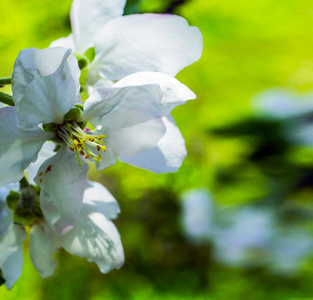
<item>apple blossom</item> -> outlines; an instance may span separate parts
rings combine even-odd
[[[84,104],[80,99],[79,70],[75,57],[68,48],[56,47],[42,50],[32,49],[22,50],[15,62],[12,83],[14,107],[5,107],[0,110],[0,134],[3,142],[0,147],[0,162],[4,167],[6,172],[0,176],[0,185],[18,181],[23,177],[24,171],[30,163],[36,161],[37,155],[45,141],[52,140],[62,146],[55,155],[44,162],[39,169],[35,181],[41,189],[41,208],[48,224],[59,233],[65,233],[73,227],[81,209],[83,192],[86,184],[88,167],[87,160],[95,162],[99,171],[111,165],[120,157],[123,161],[158,172],[176,171],[186,154],[183,138],[170,115],[171,110],[176,106],[196,97],[187,87],[171,76],[152,72],[140,72],[127,76],[110,87],[96,88]],[[96,129],[92,131],[84,130],[88,121]]]
[[[33,264],[43,278],[53,275],[57,266],[56,260],[51,256],[61,247],[71,254],[78,256],[87,258],[89,262],[95,262],[102,273],[106,273],[115,268],[120,268],[124,261],[124,254],[119,234],[111,219],[114,219],[120,211],[117,203],[113,196],[100,184],[95,182],[88,182],[84,194],[83,205],[78,220],[73,229],[63,235],[58,234],[41,218],[35,218],[32,223],[28,224],[30,240],[30,257]],[[22,247],[27,235],[22,223],[14,222],[16,213],[8,209],[5,200],[11,190],[18,191],[18,184],[10,184],[0,188],[0,277],[8,289],[12,287],[21,274],[23,263],[23,256]],[[33,189],[30,186],[26,189]],[[20,194],[23,195],[23,188]]]
[[[202,51],[202,36],[198,28],[189,26],[185,19],[176,15],[156,14],[138,14],[122,16],[126,0],[115,1],[103,0],[74,0],[71,9],[71,21],[73,33],[52,43],[51,46],[63,46],[71,48],[80,53],[79,56],[83,59],[85,53],[85,65],[89,60],[87,85],[112,84],[112,81],[119,80],[130,74],[141,71],[161,72],[169,75],[174,76],[181,70],[200,58]]]

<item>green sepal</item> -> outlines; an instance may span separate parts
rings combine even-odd
[[[2,286],[6,281],[4,278],[1,268],[0,269],[0,286]]]
[[[15,106],[13,99],[13,97],[7,94],[0,92],[0,102],[1,102],[9,106]]]
[[[18,192],[11,190],[6,198],[6,201],[7,205],[9,208],[10,209],[14,211],[16,207],[20,200],[20,194]]]
[[[88,122],[86,121],[82,122],[79,122],[78,124],[81,129],[84,129],[86,126]]]
[[[45,123],[42,125],[42,129],[47,132],[51,132],[55,131],[55,130],[57,126],[57,124],[55,123]]]
[[[96,47],[91,47],[89,48],[88,48],[84,54],[88,59],[90,63],[91,62],[94,60],[94,59],[96,55],[95,48]]]
[[[75,107],[71,108],[64,116],[63,119],[66,121],[74,121],[78,119],[81,115],[81,109],[77,107]]]
[[[61,144],[56,144],[54,149],[53,152],[58,152],[61,147]]]
[[[9,77],[2,77],[4,78],[0,78],[0,85],[6,85],[11,84],[11,78]]]
[[[51,139],[49,140],[57,144],[62,144],[64,142],[60,137],[56,136],[55,136]]]
[[[77,104],[74,106],[78,108],[82,110],[80,111],[84,111],[84,106],[81,104]]]
[[[80,69],[81,70],[87,67],[89,63],[88,59],[83,55],[77,52],[74,52],[74,54],[76,57],[78,61],[78,65]]]

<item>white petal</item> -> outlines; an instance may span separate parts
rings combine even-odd
[[[63,233],[69,230],[73,227],[80,212],[83,199],[83,194],[87,180],[88,165],[81,159],[82,166],[79,166],[76,154],[65,147],[63,147],[58,151],[56,155],[49,159],[41,166],[35,179],[34,179],[41,189],[40,202],[41,200],[41,208],[48,224],[58,233]]]
[[[0,268],[2,271],[3,276],[6,281],[5,284],[6,288],[11,289],[14,284],[20,276],[21,274],[23,263],[23,256],[22,245],[27,236],[26,232],[24,230],[21,226],[12,224],[5,234],[0,236]]]
[[[164,123],[159,119],[154,119],[149,121],[135,125],[135,126],[124,128],[120,130],[104,132],[102,133],[107,134],[107,138],[104,140],[107,150],[102,156],[102,158],[99,164],[97,164],[97,168],[101,170],[109,166],[115,162],[116,158],[120,156],[131,155],[148,150],[149,149],[154,148],[165,133],[166,129]]]
[[[19,119],[16,113],[16,109],[13,107],[5,107],[0,110],[0,163],[1,167],[0,178],[0,186],[10,183],[19,181],[24,175],[24,169],[26,169],[30,163],[36,160],[39,151],[46,140],[51,138],[53,134],[45,132],[39,128],[28,129],[24,129],[19,126]]]
[[[176,172],[181,165],[187,153],[185,146],[185,142],[181,134],[172,117],[168,116],[163,118],[162,119],[166,127],[166,132],[155,147],[147,151],[141,152],[137,154],[129,156],[123,156],[119,158],[122,162],[125,162],[135,166],[149,170],[156,173],[161,173]]]
[[[28,180],[31,184],[35,184],[34,179],[38,172],[39,167],[43,164],[43,162],[54,155],[55,155],[55,152],[53,151],[55,148],[56,144],[52,142],[46,142],[41,149],[38,154],[38,158],[37,159],[35,162],[31,163],[27,169]]]
[[[87,258],[91,262],[95,262],[102,273],[106,273],[115,268],[120,268],[124,262],[124,254],[119,234],[113,223],[103,214],[98,210],[97,206],[90,204],[86,204],[84,203],[82,208],[80,217],[74,228],[66,234],[55,236],[59,243],[65,250],[74,255]]]
[[[95,89],[91,96],[87,100],[85,104],[85,110],[83,118],[89,121],[95,126],[100,124],[104,127],[116,130],[124,127],[128,127],[156,118],[161,118],[169,114],[175,106],[183,104],[189,99],[193,99],[197,96],[187,88],[187,87],[174,78],[165,74],[150,72],[140,72],[126,77],[115,84],[112,88],[108,87]]]
[[[23,96],[25,89],[29,83],[33,81],[34,77],[39,76],[43,77],[48,76],[56,72],[60,65],[64,59],[65,54],[69,53],[67,48],[57,47],[53,49],[49,48],[41,50],[34,48],[25,49],[20,52],[14,64],[14,69],[12,83],[12,87],[14,96],[14,100],[16,104],[18,103]],[[71,61],[71,70],[76,68]],[[73,71],[73,75],[75,73],[74,69]]]
[[[159,105],[162,98],[162,94],[160,88],[156,85],[146,85],[144,86],[133,86],[117,88],[106,87],[95,89],[91,96],[86,101],[84,106],[85,110],[83,116],[83,118],[95,126],[100,125],[116,130],[125,127],[129,127],[139,123],[144,122],[157,117],[162,113],[162,107]]]
[[[61,47],[70,48],[74,50],[75,50],[76,46],[75,47],[74,39],[72,34],[69,35],[69,36],[62,38],[56,40],[51,43],[49,47]]]
[[[80,71],[78,67],[77,60],[69,49],[58,47],[41,50],[33,48],[21,51],[14,66],[12,90],[13,88],[13,98],[22,124],[27,127],[32,127],[40,123],[51,123],[49,122],[61,123],[65,113],[79,102],[80,98],[79,93],[79,81]]]
[[[100,29],[109,21],[114,18],[122,15],[124,8],[126,0],[102,1],[104,0],[75,0],[72,5],[71,12],[71,20],[74,37],[77,47],[79,51],[83,52],[89,48],[92,44],[93,38],[95,33]]]
[[[168,115],[173,108],[178,105],[184,104],[188,100],[197,98],[196,96],[187,86],[183,84],[173,77],[161,73],[155,72],[138,72],[138,73],[130,75],[117,82],[114,86],[115,87],[140,86],[152,84],[160,85],[159,86],[162,92],[162,98],[160,104],[164,110],[161,115]]]
[[[86,189],[84,194],[84,198],[83,202],[87,204],[91,204],[98,207],[99,212],[100,212],[105,215],[109,218],[111,219],[115,219],[120,211],[118,204],[115,199],[105,187],[101,184],[97,182],[89,181],[88,181]]]
[[[34,226],[30,231],[30,242],[29,246],[30,250],[30,258],[33,264],[42,277],[46,278],[53,275],[57,266],[57,263],[53,256],[51,255],[57,251],[57,246],[55,241],[53,235],[52,231],[46,226]]]
[[[148,14],[141,15],[133,15],[116,18],[109,22],[95,36],[96,57],[90,67],[99,71],[98,72],[112,80],[118,80],[130,74],[141,71],[149,71],[165,73],[174,76],[183,68],[198,60],[201,56],[203,45],[202,40],[202,36],[198,28],[189,26],[185,19],[178,16],[170,15]]]

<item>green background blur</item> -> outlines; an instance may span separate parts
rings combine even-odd
[[[257,93],[265,89],[277,86],[291,88],[304,92],[313,89],[313,0],[190,0],[174,8],[174,13],[185,17],[191,25],[199,27],[204,37],[204,51],[201,60],[180,72],[177,78],[197,94],[198,98],[174,110],[173,115],[186,141],[188,156],[177,173],[160,175],[119,163],[100,173],[91,172],[90,178],[104,184],[117,199],[121,208],[121,213],[116,223],[122,238],[126,259],[124,266],[105,275],[101,274],[96,266],[62,251],[57,255],[58,269],[53,277],[43,280],[32,265],[25,246],[25,260],[22,275],[11,291],[0,287],[0,300],[18,299],[24,300],[85,299],[96,300],[105,299],[313,299],[313,261],[307,263],[299,274],[293,277],[278,277],[270,274],[264,269],[225,268],[212,260],[210,246],[193,247],[185,241],[179,225],[179,195],[188,189],[205,186],[213,192],[217,200],[224,205],[250,203],[271,193],[269,186],[270,176],[256,164],[247,158],[256,146],[252,141],[241,136],[226,136],[215,134],[217,129],[226,128],[251,118],[250,99]],[[54,40],[70,33],[69,13],[71,0],[0,0],[0,76],[11,76],[14,61],[21,49],[32,47],[45,48]],[[129,2],[125,13],[169,11],[174,1],[148,0]],[[294,164],[308,167],[313,165],[312,152],[304,160],[295,154],[301,150],[297,149],[292,157]],[[232,179],[225,182],[218,177],[221,172],[232,175]],[[313,199],[313,192],[307,189],[305,195],[298,191],[302,198]]]

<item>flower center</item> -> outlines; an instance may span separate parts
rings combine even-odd
[[[102,150],[104,152],[106,151],[106,147],[102,139],[107,137],[104,135],[96,135],[90,134],[86,132],[74,121],[67,121],[57,128],[56,132],[59,137],[64,141],[71,150],[76,152],[77,154],[79,164],[81,167],[81,162],[80,157],[82,156],[86,159],[92,157],[96,162],[100,162],[102,156],[98,153]]]

